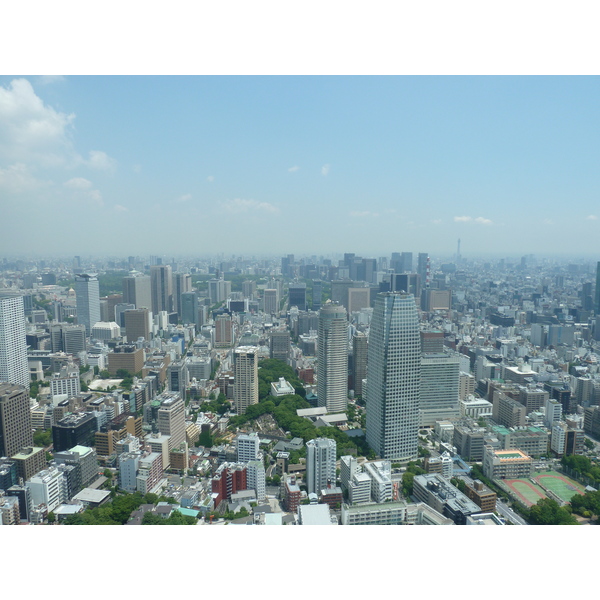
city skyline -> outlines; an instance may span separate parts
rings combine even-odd
[[[1,253],[42,253],[88,254],[90,233],[109,234],[111,251],[118,254],[277,253],[276,246],[293,253],[329,253],[346,248],[351,237],[353,250],[375,257],[402,248],[451,256],[460,237],[462,254],[599,254],[600,213],[597,209],[596,136],[599,126],[594,107],[600,90],[598,77],[307,77],[173,77],[73,77],[0,77],[0,183],[7,226]],[[247,233],[265,228],[270,236],[247,243]]]

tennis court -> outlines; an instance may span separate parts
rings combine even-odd
[[[565,502],[569,502],[576,493],[584,494],[584,487],[580,484],[560,473],[554,471],[551,471],[538,475],[534,478],[540,485],[554,493]]]

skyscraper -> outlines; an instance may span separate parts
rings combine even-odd
[[[136,308],[144,308],[151,309],[152,304],[151,285],[151,277],[140,273],[135,272],[122,279],[123,291],[123,295],[122,302],[126,304],[134,304]]]
[[[457,354],[442,353],[423,354],[421,362],[420,416],[420,426],[434,426],[436,421],[458,419],[460,415],[459,404],[459,359]]]
[[[138,338],[142,337],[149,342],[151,337],[149,308],[141,308],[139,309],[127,310],[123,312],[126,334],[128,343],[133,343],[137,342]]]
[[[31,413],[29,405],[29,394],[27,388],[21,385],[16,385],[9,383],[0,383],[0,456],[9,457],[16,455],[24,446],[32,446],[33,440],[31,421]]]
[[[414,296],[396,292],[385,292],[377,295],[370,331],[368,347],[368,363],[366,393],[367,414],[366,435],[370,447],[382,458],[401,461],[407,461],[417,456],[418,442],[421,353],[418,315]]]
[[[275,314],[279,312],[279,297],[277,289],[265,289],[263,295],[263,310],[266,314],[270,315]]]
[[[181,313],[180,317],[183,324],[195,324],[199,331],[201,325],[199,317],[199,309],[198,298],[196,292],[190,291],[181,293]]]
[[[308,493],[314,493],[318,494],[323,490],[327,488],[328,482],[335,486],[336,476],[336,441],[326,438],[319,438],[310,440],[306,444],[306,453],[307,457],[306,468],[306,480]]]
[[[23,298],[19,296],[1,294],[0,299],[0,381],[21,385],[29,389],[30,378],[27,355],[26,332]]]
[[[179,318],[181,318],[183,313],[182,294],[192,291],[192,282],[191,275],[183,273],[175,273],[173,276],[173,289],[174,309],[178,314]]]
[[[156,265],[151,267],[151,303],[152,312],[156,314],[161,311],[171,312],[173,309],[173,292],[172,269],[170,265]]]
[[[366,377],[367,369],[367,358],[368,340],[366,335],[361,332],[357,332],[353,338],[353,381],[355,396],[363,396],[363,381]]]
[[[319,312],[317,363],[317,389],[318,405],[327,407],[328,412],[341,412],[347,409],[348,387],[348,329],[347,314],[345,308],[339,304],[327,303]]]
[[[79,274],[75,276],[75,288],[76,296],[77,318],[78,323],[84,325],[86,330],[86,335],[89,336],[94,325],[101,320],[100,315],[99,281],[96,274]]]
[[[234,350],[234,403],[236,412],[240,415],[245,413],[246,409],[252,404],[258,403],[258,348],[255,346],[240,346]]]

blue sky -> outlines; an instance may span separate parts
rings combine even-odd
[[[274,76],[0,77],[0,207],[4,233],[0,242],[0,254],[160,254],[173,255],[225,253],[262,254],[353,252],[377,258],[397,250],[452,255],[460,236],[463,255],[535,253],[596,256],[600,250],[599,77]]]

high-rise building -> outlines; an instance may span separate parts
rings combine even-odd
[[[348,288],[348,301],[347,305],[348,313],[357,312],[365,308],[369,308],[370,304],[370,288],[366,287],[360,288]]]
[[[86,350],[86,334],[85,325],[64,325],[62,328],[62,348],[65,353],[70,354],[75,354]]]
[[[270,358],[280,360],[287,363],[289,359],[291,346],[290,332],[286,329],[282,329],[280,330],[273,330],[270,332],[269,341]]]
[[[170,436],[168,444],[170,450],[176,447],[179,447],[181,443],[185,441],[185,408],[184,401],[177,395],[163,400],[158,411],[158,418],[157,423],[159,431],[162,435]]]
[[[174,308],[181,319],[183,312],[182,294],[192,291],[192,280],[190,274],[180,273],[175,273],[173,276],[173,290]]]
[[[258,348],[255,346],[240,346],[234,350],[234,403],[236,412],[240,415],[245,413],[246,409],[252,404],[258,403]]]
[[[418,441],[421,352],[418,315],[414,296],[395,292],[385,292],[377,295],[369,336],[366,396],[367,411],[366,436],[370,447],[382,458],[406,462],[417,456]]]
[[[151,267],[151,302],[152,313],[157,314],[161,311],[172,312],[173,308],[173,292],[172,269],[170,265],[156,265]]]
[[[32,446],[33,440],[28,389],[23,386],[10,383],[0,383],[0,457],[10,457],[16,454],[23,448],[27,446]]]
[[[152,305],[151,282],[151,277],[137,272],[130,275],[122,279],[123,291],[123,297],[122,302],[126,304],[134,304],[136,308],[144,308],[151,309]]]
[[[212,279],[208,281],[209,300],[213,304],[224,302],[228,298],[231,293],[231,281],[227,281],[223,279]]]
[[[178,392],[183,401],[186,402],[187,388],[189,377],[188,371],[184,360],[179,360],[168,365],[167,370],[167,381],[168,389],[173,392]]]
[[[363,381],[366,377],[367,371],[367,358],[368,338],[364,333],[358,332],[353,337],[353,372],[352,370],[354,390],[356,396],[363,396]]]
[[[263,295],[263,312],[269,315],[275,314],[279,312],[279,295],[277,289],[265,289]]]
[[[420,426],[434,427],[436,421],[459,419],[460,414],[459,403],[459,359],[457,355],[450,355],[443,353],[435,353],[431,354],[423,354],[421,361],[420,415]]]
[[[247,462],[257,460],[259,455],[260,440],[258,434],[255,432],[247,434],[239,434],[236,439],[237,461],[240,462]]]
[[[421,288],[426,288],[429,278],[429,257],[427,253],[419,253],[417,260],[417,273],[419,276]]]
[[[313,280],[312,295],[312,310],[317,311],[321,308],[322,304],[322,298],[323,282],[320,280]]]
[[[306,283],[290,283],[289,288],[288,306],[297,306],[299,310],[303,311],[307,310],[306,301]]]
[[[8,383],[22,385],[29,389],[30,375],[27,355],[26,332],[23,298],[20,296],[0,294],[0,380]]]
[[[141,309],[126,310],[123,314],[127,339],[129,343],[135,343],[142,336],[146,341],[150,341],[150,323],[149,308],[139,308]]]
[[[84,324],[86,331],[86,335],[89,336],[94,325],[101,320],[100,310],[99,282],[96,274],[79,274],[75,276],[75,290],[76,296],[77,318],[78,324]]]
[[[327,407],[328,412],[342,412],[347,408],[348,390],[348,326],[346,310],[340,304],[328,303],[319,310],[318,346],[317,355],[317,389],[318,405]]]
[[[181,313],[180,317],[183,324],[195,324],[198,331],[202,324],[199,317],[199,309],[198,298],[196,292],[190,291],[181,293]]]
[[[335,485],[336,479],[336,441],[326,438],[318,438],[306,442],[306,452],[307,456],[306,467],[306,480],[308,493],[314,493],[318,494],[323,490],[327,488],[328,484]]]
[[[254,490],[256,494],[256,498],[258,502],[263,502],[266,497],[266,480],[264,464],[261,460],[253,460],[248,462],[246,466],[247,472],[247,489]]]

